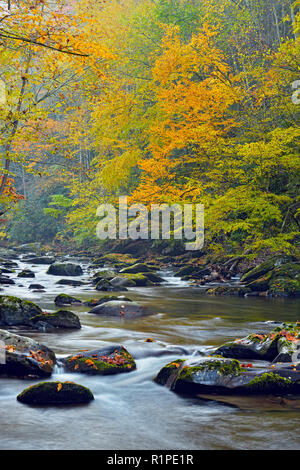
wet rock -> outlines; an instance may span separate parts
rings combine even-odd
[[[137,263],[133,265],[122,269],[121,269],[120,273],[129,274],[136,274],[149,272],[153,272],[155,270],[151,267],[150,267],[143,263]]]
[[[28,263],[35,264],[47,265],[52,264],[55,262],[55,258],[53,257],[41,256],[39,257],[31,257],[26,259],[27,264]]]
[[[90,403],[94,398],[92,392],[87,388],[81,385],[70,382],[44,382],[31,386],[27,388],[16,397],[18,401],[25,404],[36,405],[57,405],[80,404]]]
[[[129,372],[136,369],[136,365],[132,356],[123,346],[113,345],[105,348],[89,351],[81,352],[63,359],[62,363],[67,371],[73,372],[84,373],[94,375],[112,375],[120,373]]]
[[[7,285],[14,285],[15,283],[15,281],[5,276],[0,276],[0,284]]]
[[[9,268],[13,269],[18,267],[18,263],[11,261],[6,260],[1,263],[5,268]]]
[[[277,362],[288,362],[297,361],[298,353],[300,357],[300,324],[296,323],[287,324],[286,322],[274,328],[269,334],[264,334],[260,333],[256,334],[251,334],[244,338],[229,342],[218,348],[214,353],[214,355],[220,355],[226,357],[241,359],[259,359]]]
[[[55,297],[54,302],[57,306],[72,305],[80,305],[82,304],[81,300],[78,299],[66,294],[62,293]]]
[[[28,269],[25,269],[23,270],[19,273],[18,273],[17,277],[24,278],[34,278],[35,276],[34,272]]]
[[[29,289],[39,290],[43,290],[44,288],[44,286],[39,284],[30,284],[29,287]]]
[[[116,317],[128,318],[132,319],[137,318],[144,316],[150,315],[153,313],[148,308],[141,306],[135,302],[122,301],[118,300],[119,301],[112,301],[106,302],[91,309],[89,313],[100,315]]]
[[[247,395],[273,394],[284,393],[300,393],[300,367],[297,369],[290,364],[284,365],[277,365],[275,369],[270,366],[265,366],[253,364],[241,364],[237,359],[211,358],[200,358],[192,362],[188,361],[177,360],[170,363],[161,369],[154,381],[161,385],[166,385],[172,390],[179,393],[198,394],[202,394]]]
[[[85,282],[76,280],[68,279],[62,279],[58,281],[57,280],[56,284],[61,285],[69,285],[75,287],[77,287],[85,284]]]
[[[98,291],[110,292],[114,291],[127,290],[124,284],[116,284],[115,285],[110,281],[106,279],[103,279],[99,280],[95,288]]]
[[[103,271],[99,271],[92,276],[92,283],[96,285],[99,281],[105,279],[109,281],[115,277],[115,272],[107,270],[101,270]]]
[[[54,263],[49,266],[49,267],[47,271],[47,274],[63,276],[81,276],[83,273],[82,269],[80,265],[76,265],[72,263]]]
[[[81,327],[80,321],[77,315],[67,310],[59,310],[53,313],[42,312],[41,314],[35,316],[30,319],[30,324],[36,328],[43,330],[52,329],[80,329]]]
[[[126,273],[124,274],[119,274],[119,275],[115,277],[110,281],[113,286],[120,287],[133,287],[137,286],[140,287],[149,286],[153,285],[153,283],[146,275],[140,273],[138,274],[132,274]]]
[[[14,334],[4,330],[0,330],[0,341],[5,343],[5,359],[4,363],[0,362],[0,376],[19,377],[26,377],[30,376],[39,377],[47,377],[51,375],[56,360],[54,352],[46,346],[26,337]]]
[[[0,267],[0,273],[3,274],[1,273],[7,274],[11,274],[15,272],[14,270],[2,267]]]
[[[42,310],[35,304],[27,300],[23,300],[14,296],[10,296],[0,295],[0,325],[5,326],[26,325],[30,325],[30,319],[34,316],[41,314]]]

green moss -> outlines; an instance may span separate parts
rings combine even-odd
[[[193,382],[193,378],[194,374],[198,372],[209,371],[216,371],[223,375],[241,375],[242,369],[238,360],[233,359],[229,362],[223,361],[209,361],[200,366],[185,367],[180,371],[179,379],[184,381]]]
[[[43,382],[27,388],[17,396],[17,400],[23,403],[32,404],[72,404],[87,403],[94,399],[92,392],[87,387],[69,382]]]
[[[166,385],[172,373],[179,369],[179,366],[184,362],[186,361],[179,359],[174,361],[173,361],[165,366],[160,370],[158,374],[153,380],[155,382],[160,385]]]
[[[251,389],[253,391],[261,391],[262,389],[266,391],[276,389],[285,389],[291,386],[294,383],[289,379],[282,377],[277,374],[269,373],[265,373],[260,376],[253,379],[246,385],[247,389]]]

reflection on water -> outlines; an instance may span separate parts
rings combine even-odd
[[[188,357],[194,354],[207,354],[211,349],[227,340],[246,335],[253,331],[266,332],[273,328],[271,321],[294,321],[299,319],[299,300],[283,299],[216,297],[205,296],[201,288],[191,286],[168,273],[164,273],[166,283],[159,287],[131,289],[126,295],[152,308],[154,315],[133,320],[103,318],[88,313],[89,307],[71,307],[80,317],[83,327],[78,331],[54,333],[30,332],[23,329],[22,333],[45,343],[60,355],[70,354],[81,349],[94,349],[110,343],[120,343],[127,347],[137,360],[137,370],[131,373],[107,377],[93,377],[63,373],[62,368],[56,367],[52,380],[72,380],[89,387],[94,394],[96,400],[87,406],[71,407],[30,407],[16,402],[16,395],[29,385],[38,381],[28,380],[1,379],[0,398],[1,413],[0,417],[1,449],[217,449],[299,449],[299,410],[287,411],[245,411],[215,402],[179,396],[155,384],[152,380],[163,365],[179,357]],[[5,289],[5,293],[26,298],[38,303],[43,309],[55,310],[53,300],[59,292],[69,293],[81,299],[96,298],[102,296],[89,285],[79,287],[59,286],[54,283],[60,278],[46,274],[46,267],[20,263],[20,268],[29,267],[35,271],[36,279],[20,279],[21,287],[12,286]],[[33,293],[27,288],[32,282],[45,285],[46,293]],[[145,338],[154,338],[155,343],[145,343]],[[86,273],[80,279],[87,281],[88,277]]]

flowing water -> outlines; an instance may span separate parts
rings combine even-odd
[[[58,357],[71,354],[84,349],[94,349],[110,344],[122,344],[133,354],[137,364],[137,370],[130,373],[104,377],[65,373],[57,366],[51,380],[69,380],[90,387],[96,399],[88,405],[61,407],[30,407],[16,401],[16,397],[24,388],[42,380],[22,380],[1,378],[0,393],[0,449],[105,449],[109,450],[132,449],[208,449],[300,449],[300,410],[265,411],[262,407],[246,411],[216,402],[195,398],[180,396],[156,384],[152,380],[163,365],[175,359],[205,354],[228,340],[244,336],[252,332],[269,332],[273,321],[295,321],[299,319],[300,301],[295,299],[244,298],[205,296],[202,288],[190,286],[168,272],[163,272],[165,282],[162,286],[130,289],[124,294],[155,311],[154,315],[132,320],[121,318],[106,318],[88,313],[89,307],[71,307],[79,315],[83,329],[70,332],[63,331],[46,333],[26,330],[13,331],[31,337],[47,345],[55,351]],[[45,274],[47,266],[33,266],[19,262],[20,269],[26,267],[35,271],[36,279],[19,279],[15,286],[5,287],[3,294],[14,295],[31,300],[47,310],[55,310],[54,299],[57,294],[64,292],[81,299],[101,297],[101,293],[86,285],[79,287],[60,286],[55,283],[60,277]],[[32,282],[45,285],[46,293],[34,293],[27,288]],[[84,275],[73,279],[87,280],[87,271]],[[144,342],[150,336],[155,342]]]

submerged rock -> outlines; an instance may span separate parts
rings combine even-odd
[[[47,274],[63,276],[80,276],[84,274],[80,265],[76,265],[72,263],[54,263],[49,266],[49,267],[47,271]]]
[[[91,309],[89,313],[91,313],[99,315],[128,318],[132,319],[153,314],[148,308],[141,306],[137,303],[132,301],[116,300],[118,301],[112,301],[106,302]]]
[[[136,365],[132,356],[123,346],[113,345],[105,348],[89,351],[81,352],[63,359],[62,363],[67,371],[97,375],[111,375],[125,372],[129,372],[136,369]]]
[[[251,334],[244,338],[238,339],[227,343],[218,348],[213,355],[219,355],[226,357],[241,359],[261,359],[276,362],[290,362],[300,360],[300,324],[296,323],[284,323],[275,328],[268,334]]]
[[[74,287],[77,287],[85,284],[85,282],[76,280],[68,279],[60,279],[60,280],[56,282],[56,284],[61,285],[70,285]]]
[[[92,392],[87,388],[81,385],[70,382],[44,382],[29,387],[27,388],[17,396],[17,400],[22,403],[34,405],[55,405],[78,404],[88,403],[94,399]]]
[[[215,394],[213,393],[228,395],[252,395],[286,393],[300,393],[300,365],[296,369],[293,364],[270,366],[265,366],[253,364],[241,364],[237,359],[211,358],[201,358],[192,362],[177,360],[170,363],[161,369],[154,381],[161,385],[166,385],[172,390],[179,393],[198,394]]]
[[[0,341],[5,344],[5,354],[4,361],[0,361],[0,376],[19,377],[26,377],[30,376],[39,377],[49,377],[52,373],[54,365],[56,361],[55,353],[46,346],[26,337],[14,334],[4,330],[0,330]]]
[[[77,315],[67,310],[59,310],[53,313],[42,312],[42,313],[30,319],[31,325],[35,327],[43,330],[52,329],[80,329],[81,325],[80,321]]]
[[[15,283],[15,281],[9,278],[4,276],[0,276],[0,284],[7,285],[14,285]]]

